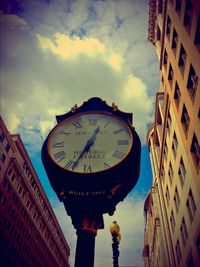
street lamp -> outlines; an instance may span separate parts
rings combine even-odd
[[[119,251],[118,247],[121,239],[121,236],[119,232],[120,232],[120,228],[116,221],[113,221],[112,225],[110,227],[110,232],[112,236],[112,241],[113,241],[112,245],[113,255],[113,267],[119,267],[118,259],[119,257]]]

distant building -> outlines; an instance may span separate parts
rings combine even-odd
[[[200,1],[190,0],[162,0],[149,0],[149,24],[148,37],[150,42],[155,46],[158,56],[160,64],[160,91],[156,94],[155,113],[155,119],[147,134],[147,142],[150,155],[153,177],[153,182],[152,187],[145,201],[144,208],[145,220],[144,243],[143,255],[145,267],[155,266],[172,267],[178,267],[182,266],[191,267],[200,267]]]
[[[38,267],[43,266],[54,267],[59,266],[65,267],[69,266],[69,260],[70,250],[59,225],[52,208],[47,198],[35,171],[32,165],[24,146],[19,135],[10,135],[1,117],[0,118],[0,259],[2,267]]]

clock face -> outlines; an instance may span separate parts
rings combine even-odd
[[[52,160],[58,165],[66,170],[78,173],[91,173],[103,171],[116,165],[126,158],[132,146],[133,140],[132,133],[128,126],[120,119],[108,113],[88,113],[80,114],[65,120],[56,126],[51,133],[48,140],[48,152]]]

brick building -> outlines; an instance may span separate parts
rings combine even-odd
[[[65,267],[69,266],[69,260],[70,250],[50,204],[43,189],[19,135],[11,135],[7,129],[2,118],[0,116],[0,258],[2,267],[26,267],[53,266],[51,267],[61,266]]]

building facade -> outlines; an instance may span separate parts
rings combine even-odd
[[[50,266],[54,267],[59,266],[65,267],[69,266],[69,260],[70,250],[59,225],[52,208],[43,189],[19,135],[10,135],[2,118],[0,116],[0,205],[0,258],[2,267],[29,267]]]
[[[200,1],[190,0],[149,0],[149,20],[148,39],[154,45],[157,52],[160,64],[160,91],[156,94],[155,111],[155,118],[153,123],[147,133],[147,142],[149,150],[153,176],[153,183],[144,205],[145,222],[144,241],[144,247],[143,254],[145,267],[154,266],[173,267],[196,267],[200,266],[200,149]]]

